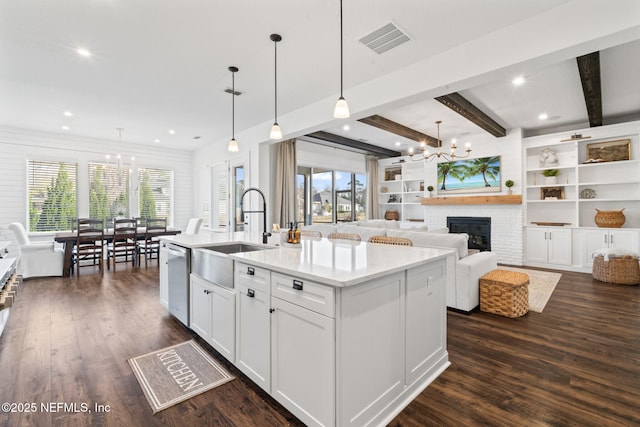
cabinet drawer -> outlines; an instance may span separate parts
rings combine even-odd
[[[330,286],[324,285],[308,280],[304,280],[278,273],[271,272],[271,291],[272,297],[276,297],[335,319],[335,303],[334,288]]]
[[[270,278],[270,274],[269,270],[238,262],[235,262],[235,272],[234,279],[236,288],[242,285],[264,292],[269,292]]]

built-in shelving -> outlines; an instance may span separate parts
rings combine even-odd
[[[589,139],[566,140],[567,134],[546,135],[523,139],[523,163],[524,187],[523,196],[525,232],[525,264],[540,267],[551,267],[561,265],[574,270],[588,272],[591,268],[591,253],[600,248],[614,247],[636,252],[640,250],[638,244],[640,233],[640,159],[640,121],[580,130],[575,133],[589,135]],[[622,146],[617,155],[622,159],[587,163],[589,148],[594,153],[593,149],[603,142],[629,140],[628,148]],[[599,228],[595,222],[596,211],[618,211],[624,209],[626,220],[622,228]],[[547,183],[541,173],[547,169],[558,169],[560,173],[555,184]],[[545,164],[545,153],[551,153],[549,157],[558,161],[554,164]],[[542,227],[546,224],[563,226]]]
[[[399,221],[419,222],[424,221],[424,209],[420,204],[425,195],[425,167],[423,162],[412,162],[405,157],[390,159],[379,160],[379,176],[380,180],[378,184],[379,216],[383,219],[388,211],[397,211]]]

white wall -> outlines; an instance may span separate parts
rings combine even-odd
[[[78,162],[78,216],[88,216],[88,161],[105,161],[105,154],[114,154],[116,141],[92,139],[14,128],[1,127],[0,132],[0,157],[1,161],[0,174],[0,240],[13,240],[13,234],[5,228],[12,222],[20,222],[26,225],[28,213],[27,178],[27,160],[50,160]],[[153,146],[126,144],[127,155],[135,156],[134,168],[160,168],[174,170],[174,179],[173,226],[183,230],[192,214],[193,201],[191,152],[174,150]],[[137,213],[137,198],[132,197],[132,214]],[[41,237],[51,239],[50,234]]]

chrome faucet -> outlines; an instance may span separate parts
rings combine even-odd
[[[240,221],[244,223],[244,217],[245,213],[263,213],[263,231],[262,235],[263,239],[263,244],[268,244],[268,237],[271,236],[271,233],[267,232],[266,217],[267,210],[266,205],[266,199],[262,191],[257,188],[247,188],[242,194],[240,201],[241,212],[240,215]],[[258,210],[244,211],[243,207],[243,203],[244,197],[249,191],[256,191],[262,196],[263,202],[263,210]]]

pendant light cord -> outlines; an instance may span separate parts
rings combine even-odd
[[[277,69],[277,42],[278,41],[274,40],[274,95],[275,93],[274,99],[275,109],[274,107],[275,114],[274,119],[274,123],[277,123]]]
[[[341,64],[340,69],[340,97],[343,98],[343,8],[343,4],[342,0],[340,0],[340,60]]]
[[[234,132],[235,126],[235,72],[232,71],[232,123],[232,140],[236,139],[235,138],[235,134]]]

